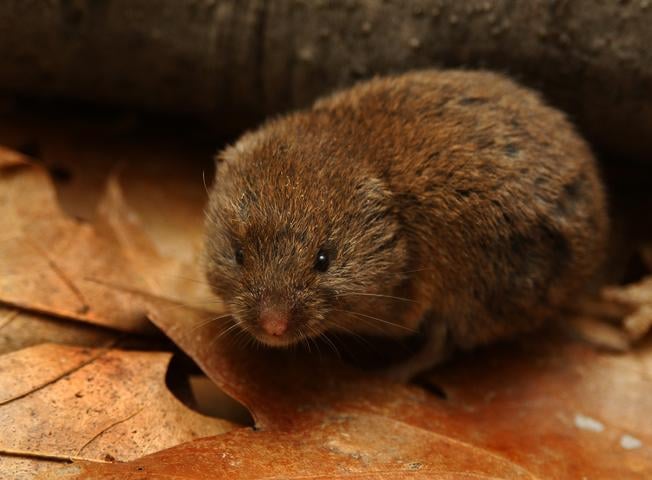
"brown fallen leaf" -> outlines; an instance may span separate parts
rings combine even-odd
[[[37,157],[39,163],[51,171],[55,179],[58,197],[63,210],[71,216],[95,223],[98,203],[102,201],[103,189],[110,174],[118,169],[120,176],[120,182],[131,209],[137,213],[145,230],[163,254],[188,263],[202,242],[203,220],[201,213],[206,199],[205,183],[212,179],[213,157],[218,141],[212,132],[202,139],[196,125],[175,123],[171,125],[130,114],[111,114],[85,116],[59,109],[54,112],[22,108],[0,117],[0,144],[16,150],[29,152]]]
[[[536,477],[514,463],[468,444],[386,417],[369,414],[352,415],[333,411],[318,422],[305,425],[305,429],[290,431],[253,432],[249,430],[237,430],[221,436],[197,440],[126,464],[100,465],[81,462],[55,472],[48,472],[46,479],[136,480],[182,478],[186,480],[197,479],[370,479],[430,479],[489,480],[536,479]]]
[[[93,347],[107,345],[118,338],[120,333],[80,322],[68,321],[33,313],[18,309],[0,306],[0,354],[7,353],[43,343],[57,343]]]
[[[53,315],[81,320],[126,331],[144,332],[151,328],[137,299],[126,291],[117,292],[105,287],[106,283],[124,284],[124,279],[129,278],[130,288],[147,291],[148,286],[143,276],[132,268],[128,261],[114,244],[98,236],[91,225],[74,221],[63,214],[58,208],[55,194],[46,172],[13,152],[0,148],[0,270],[0,302]]]
[[[65,461],[71,458],[82,458],[95,461],[127,461],[198,437],[226,432],[238,426],[228,421],[206,417],[187,408],[168,391],[164,379],[171,354],[82,348],[47,344],[0,356],[0,471],[4,478],[31,478],[38,472],[50,467],[53,461]]]
[[[0,242],[0,301],[26,309],[84,321],[125,331],[146,332],[152,330],[144,315],[145,310],[136,291],[177,299],[183,303],[200,302],[209,311],[215,300],[208,300],[206,283],[199,280],[198,263],[186,263],[162,256],[156,247],[142,231],[138,218],[125,203],[119,185],[115,179],[109,181],[106,194],[100,204],[98,225],[77,222],[69,218],[58,208],[53,186],[45,171],[19,154],[0,148],[0,228],[3,232]],[[121,289],[109,288],[118,284]]]
[[[249,407],[259,431],[237,432],[186,444],[121,465],[74,464],[50,478],[118,479],[164,479],[169,473],[187,479],[214,478],[399,478],[408,477],[408,465],[419,465],[417,474],[427,478],[498,478],[650,478],[652,474],[652,424],[646,421],[652,413],[652,401],[649,391],[652,368],[652,344],[629,355],[615,356],[595,351],[591,347],[547,331],[508,344],[497,345],[461,359],[434,372],[428,380],[443,389],[446,400],[417,387],[393,384],[341,364],[332,358],[288,352],[261,350],[256,352],[234,345],[224,336],[216,340],[222,326],[211,324],[200,334],[190,328],[192,311],[175,316],[151,313],[153,320],[193,357],[223,390]]]
[[[155,292],[157,296],[175,300],[186,305],[194,305],[208,311],[221,309],[220,303],[211,293],[203,276],[199,246],[179,253],[173,257],[162,254],[161,249],[145,231],[140,217],[126,201],[118,175],[112,174],[107,179],[106,188],[98,207],[98,212],[94,224],[99,233],[105,238],[110,239],[120,246],[122,251],[135,270],[146,273],[150,292]],[[174,251],[174,247],[168,245],[163,250]],[[201,216],[201,210],[197,209],[196,215]],[[188,261],[181,261],[182,257]]]

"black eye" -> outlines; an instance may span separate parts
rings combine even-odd
[[[324,250],[320,250],[317,255],[314,266],[314,269],[320,272],[324,272],[328,269],[330,264],[330,260],[328,254]]]
[[[242,265],[244,261],[244,254],[241,247],[240,249],[239,247],[235,249],[235,259],[238,265]]]

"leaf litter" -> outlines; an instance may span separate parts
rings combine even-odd
[[[624,355],[608,354],[554,332],[542,332],[465,355],[431,373],[420,386],[391,384],[369,372],[360,371],[329,355],[270,351],[243,346],[224,333],[225,323],[205,321],[220,314],[219,305],[209,311],[174,300],[174,294],[144,278],[163,263],[174,265],[174,257],[164,259],[140,228],[115,182],[105,199],[104,216],[109,233],[101,229],[102,219],[89,235],[107,247],[98,251],[93,242],[77,243],[81,233],[69,234],[80,226],[58,213],[42,220],[40,229],[18,228],[19,236],[59,228],[75,244],[92,251],[98,263],[74,265],[59,259],[59,249],[53,257],[81,292],[89,297],[89,311],[101,312],[92,317],[66,296],[39,298],[35,288],[54,284],[55,272],[22,281],[18,286],[32,288],[29,295],[9,291],[14,297],[4,298],[9,283],[0,284],[0,301],[26,309],[79,320],[105,324],[128,331],[139,331],[121,317],[121,306],[129,318],[149,318],[184,350],[221,389],[248,407],[256,422],[256,430],[240,427],[223,434],[177,445],[123,462],[97,463],[78,460],[63,468],[46,473],[42,478],[169,478],[176,475],[186,478],[253,478],[278,476],[285,478],[475,478],[646,478],[652,475],[652,432],[642,418],[648,418],[652,410],[647,394],[652,371],[652,354],[645,339],[637,349]],[[83,280],[97,275],[106,273],[103,292],[117,304],[115,317]],[[23,159],[5,153],[0,182],[24,168]],[[574,421],[580,415],[605,425],[602,432],[581,430]],[[626,299],[632,312],[647,302],[641,295]],[[14,221],[20,224],[25,214],[15,207],[18,196],[14,197]],[[637,448],[623,448],[623,439],[635,438]],[[111,273],[97,268],[97,264],[113,266]],[[64,290],[61,278],[57,289]]]
[[[5,474],[11,472],[13,458],[30,458],[44,461],[30,464],[30,470],[42,470],[49,466],[48,461],[65,461],[72,458],[99,461],[127,461],[195,438],[226,432],[236,427],[230,421],[203,416],[187,408],[167,389],[164,378],[171,354],[163,352],[131,352],[107,349],[94,349],[51,344],[43,344],[0,356],[0,466]],[[19,478],[26,472],[14,471],[14,478]]]

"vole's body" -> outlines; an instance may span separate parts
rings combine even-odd
[[[587,286],[604,253],[607,231],[605,197],[591,152],[561,113],[543,104],[537,95],[496,74],[484,72],[428,71],[375,79],[316,102],[312,108],[270,121],[222,153],[207,215],[208,278],[215,291],[229,305],[237,322],[266,344],[285,345],[331,330],[404,336],[424,326],[428,336],[424,349],[399,371],[408,376],[440,360],[451,347],[467,348],[534,327]],[[314,261],[318,253],[327,258],[326,270]]]

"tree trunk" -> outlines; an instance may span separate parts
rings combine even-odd
[[[652,1],[538,0],[413,0],[51,0],[5,0],[0,3],[0,89],[47,96],[63,96],[150,109],[208,115],[234,131],[271,114],[304,105],[326,91],[377,74],[431,66],[485,67],[507,72],[523,82],[543,90],[550,101],[564,109],[598,148],[652,162]]]

